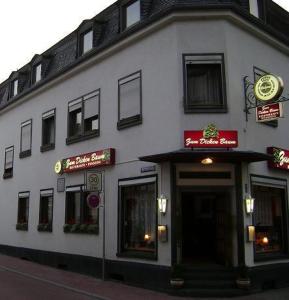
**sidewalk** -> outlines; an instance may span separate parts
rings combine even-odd
[[[201,298],[188,298],[171,296],[166,294],[144,289],[130,286],[121,283],[109,281],[105,281],[76,273],[69,272],[12,257],[0,255],[0,271],[5,271],[7,275],[17,275],[17,276],[25,279],[29,279],[32,283],[33,288],[37,288],[41,282],[42,289],[56,287],[61,291],[69,291],[77,297],[68,299],[85,299],[108,300],[185,300],[192,299],[196,300]],[[272,290],[257,294],[241,297],[231,298],[237,300],[285,300],[289,299],[289,288],[286,289]],[[31,299],[29,298],[24,298],[20,296],[12,299]],[[216,300],[222,298],[210,298],[210,300]],[[0,300],[1,296],[1,281],[0,284]],[[17,288],[17,282],[13,287]],[[61,299],[57,297],[55,300]],[[60,294],[57,295],[61,298]]]

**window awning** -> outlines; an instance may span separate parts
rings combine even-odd
[[[250,151],[241,151],[222,149],[221,150],[215,149],[209,149],[211,150],[203,149],[194,150],[196,149],[180,149],[180,150],[169,152],[156,154],[145,156],[139,157],[139,160],[149,162],[159,163],[164,162],[187,163],[200,163],[204,159],[208,157],[212,158],[215,163],[229,163],[248,162],[246,163],[265,161],[271,160],[273,156],[265,153]]]

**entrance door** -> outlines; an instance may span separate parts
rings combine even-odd
[[[216,192],[183,192],[181,197],[182,219],[182,259],[183,263],[225,263],[226,240],[227,222],[226,223],[228,212],[228,196],[226,193]]]

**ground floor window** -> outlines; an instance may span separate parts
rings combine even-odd
[[[68,187],[66,190],[66,213],[64,229],[65,232],[78,233],[98,233],[99,217],[99,208],[91,206],[87,200],[89,192],[84,191],[83,186],[77,186],[75,187]]]
[[[40,191],[40,199],[39,214],[39,218],[38,231],[45,231],[52,232],[52,226],[53,206],[53,189],[46,189],[48,190],[44,190]]]
[[[156,177],[119,181],[119,191],[121,210],[120,235],[121,237],[120,252],[133,255],[149,257],[154,257],[156,253],[156,218],[157,214],[156,203]]]
[[[260,184],[253,184],[253,193],[255,200],[254,222],[256,234],[255,249],[255,254],[256,258],[270,255],[283,254],[286,250],[286,214],[287,210],[286,199],[286,189],[280,186],[281,187],[268,186]]]
[[[29,207],[29,197],[30,193],[28,192],[22,192],[18,194],[18,211],[16,229],[19,230],[28,230],[28,225]]]

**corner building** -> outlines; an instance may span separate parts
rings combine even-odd
[[[177,293],[187,295],[233,295],[239,292],[235,280],[241,277],[251,280],[249,290],[288,285],[288,151],[288,85],[289,41],[288,36],[289,14],[272,1],[192,1],[163,1],[138,0],[134,1],[118,1],[90,20],[83,21],[78,28],[44,53],[38,55],[0,84],[0,159],[4,168],[1,181],[0,222],[1,252],[58,267],[162,290],[171,290],[170,279],[177,277],[184,279],[184,285]],[[284,91],[273,102],[283,104],[283,118],[256,122],[255,106],[260,104],[253,94],[253,83],[267,73],[279,75],[284,81]],[[253,211],[247,213],[245,202],[255,198]],[[167,206],[158,207],[158,200]]]

